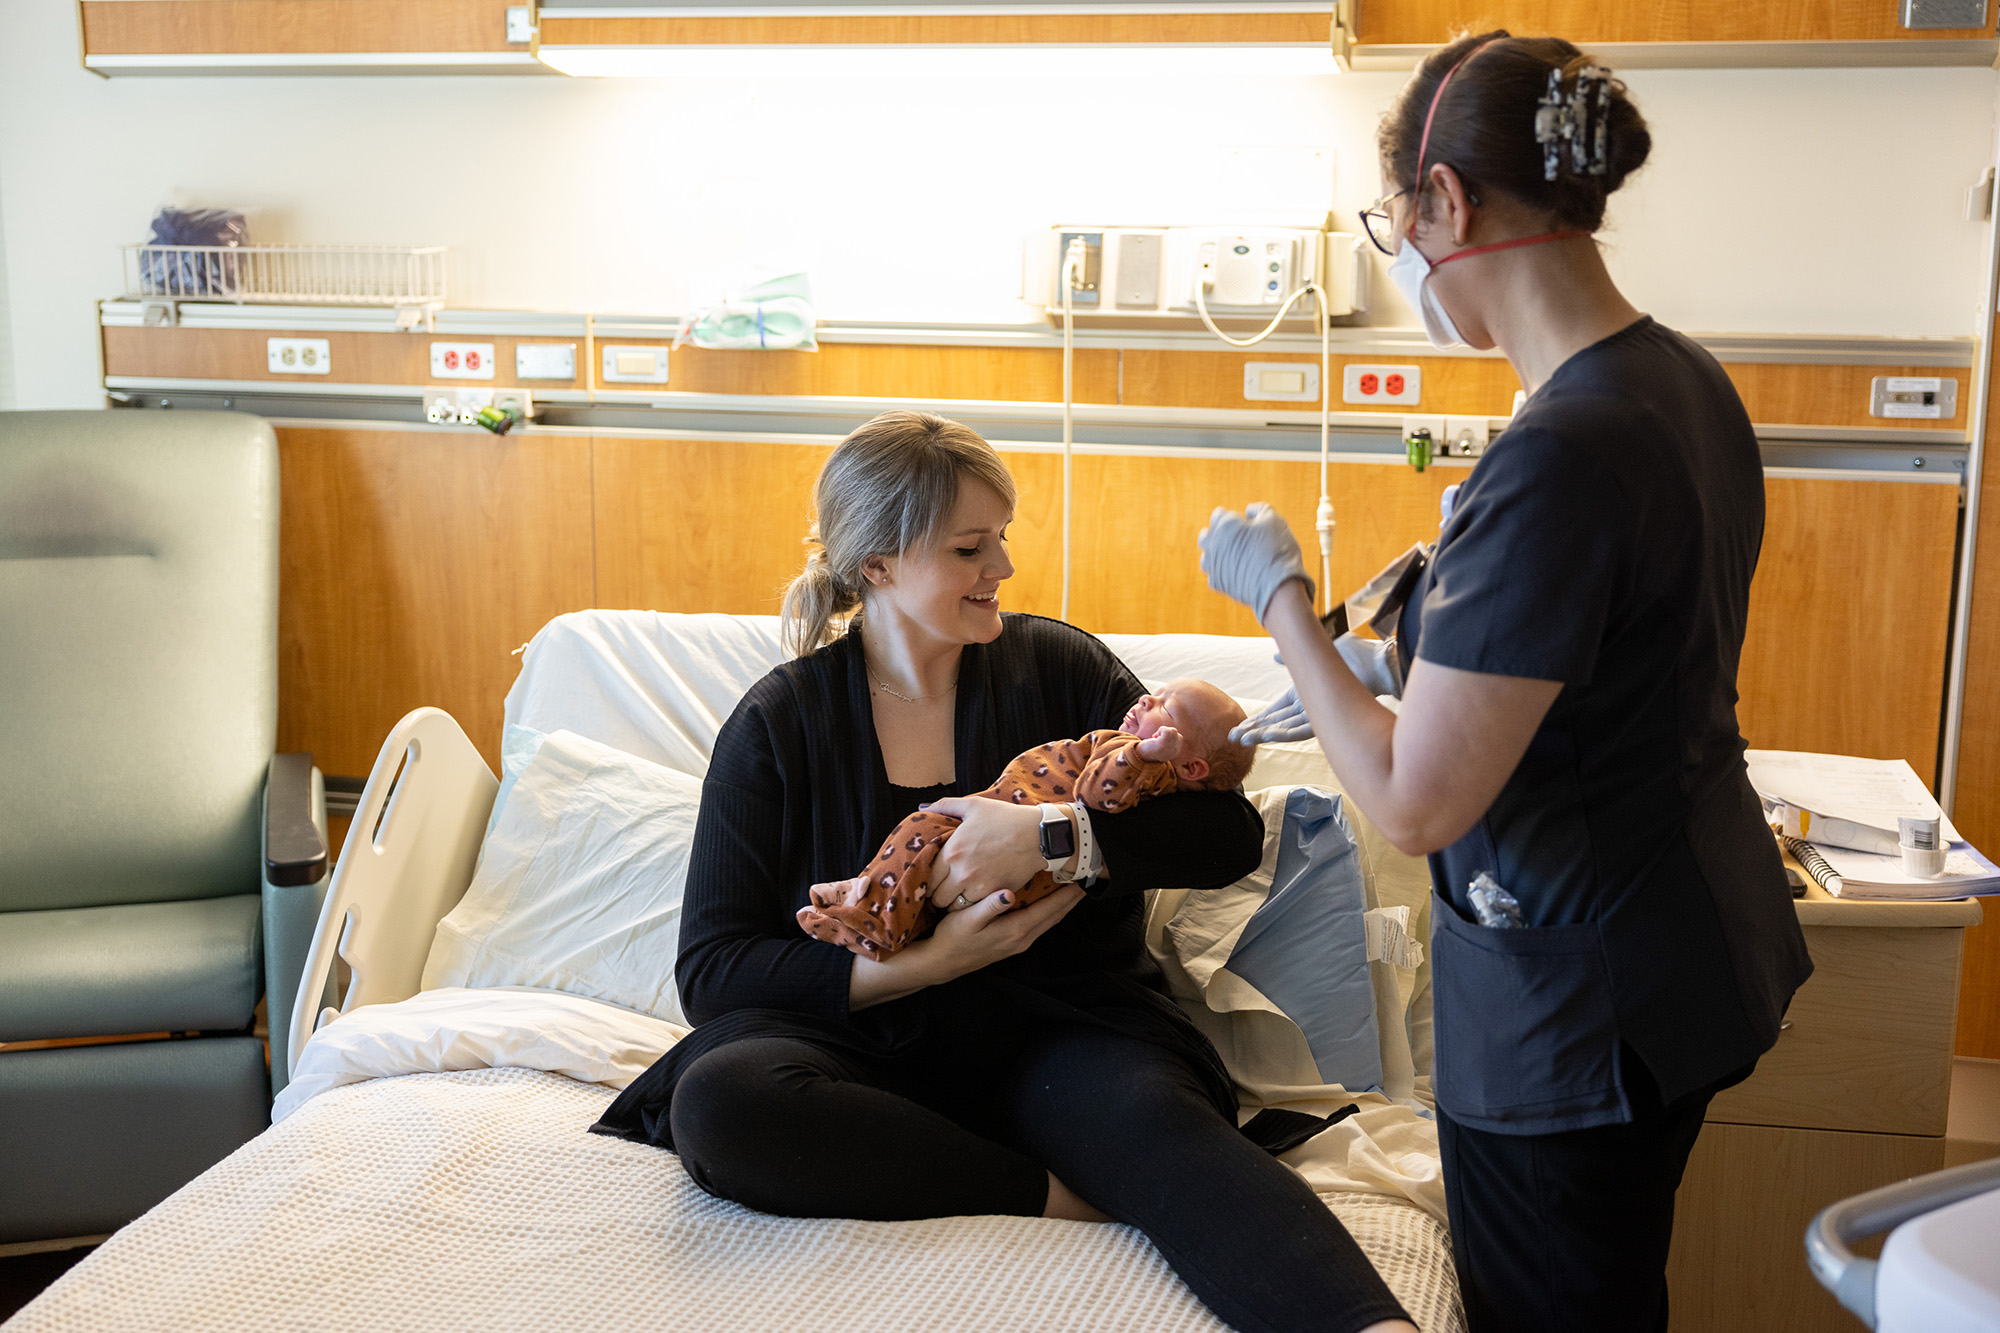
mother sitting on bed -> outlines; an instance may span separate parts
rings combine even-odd
[[[837,447],[817,479],[812,554],[784,598],[784,628],[796,657],[756,683],[721,730],[705,783],[687,884],[676,973],[684,1009],[699,1026],[615,1101],[597,1130],[673,1149],[705,1191],[774,1214],[892,1220],[990,1214],[1124,1221],[1141,1229],[1212,1312],[1245,1333],[1409,1328],[1404,1312],[1351,1238],[1303,1180],[1238,1132],[1233,1087],[1214,1049],[1166,997],[1142,944],[1143,891],[1160,886],[1218,888],[1252,871],[1260,859],[1262,821],[1238,792],[1175,793],[1091,820],[1052,897],[1017,907],[1011,894],[1044,867],[1037,809],[974,798],[1020,750],[1118,724],[1144,687],[1098,639],[1057,621],[999,611],[1016,488],[1000,456],[970,428],[919,412],[890,412],[864,424]],[[881,961],[803,935],[795,917],[813,886],[851,877],[898,822],[924,802],[964,821],[941,855],[948,912],[932,935]]]

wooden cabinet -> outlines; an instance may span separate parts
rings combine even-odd
[[[301,74],[353,71],[375,73],[546,72],[526,42],[508,42],[505,0],[177,0],[81,0],[79,11],[84,66],[105,75],[251,70]]]
[[[1944,1166],[1944,1131],[1963,935],[1981,916],[1976,903],[1872,903],[1831,900],[1817,890],[1797,907],[1816,969],[1787,1012],[1787,1026],[1750,1079],[1715,1098],[1680,1188],[1669,1270],[1673,1333],[1731,1333],[1749,1328],[1784,1333],[1849,1333],[1855,1323],[1809,1274],[1804,1258],[1804,1229],[1817,1211],[1841,1198]]]
[[[1797,0],[1781,5],[1699,0],[1683,4],[1659,4],[1641,0],[1352,0],[1345,27],[1352,43],[1350,58],[1356,68],[1405,67],[1459,35],[1503,28],[1517,35],[1559,35],[1616,65],[1751,66],[1784,65],[1981,64],[1992,60],[1994,30],[1990,4],[1983,24],[1953,29],[1909,29],[1901,26],[1899,0]]]
[[[1660,4],[1644,0],[1353,0],[1356,39],[1362,43],[1441,45],[1457,33],[1503,27],[1522,35],[1555,34],[1582,45],[1597,43],[1758,41],[1801,42],[1972,39],[1993,35],[1990,19],[1985,24],[1955,29],[1910,29],[1900,26],[1898,0],[1796,0],[1782,5],[1732,3],[1728,0],[1696,0],[1683,4]]]

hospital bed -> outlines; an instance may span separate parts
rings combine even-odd
[[[665,1016],[551,986],[423,987],[439,922],[469,895],[490,821],[529,819],[519,795],[496,810],[501,784],[448,714],[420,708],[393,728],[359,803],[300,986],[291,1084],[277,1101],[272,1127],[114,1236],[6,1324],[9,1333],[139,1328],[322,1328],[527,1329],[557,1326],[723,1330],[1221,1330],[1140,1233],[1125,1227],[999,1216],[890,1223],[774,1218],[705,1195],[668,1152],[584,1132],[617,1092],[685,1030]],[[1277,1104],[1317,1114],[1351,1101],[1362,1109],[1284,1156],[1315,1187],[1426,1331],[1462,1329],[1428,1097],[1428,964],[1409,956],[1367,965],[1382,1040],[1379,1088],[1325,1087],[1313,1072],[1242,1084],[1246,1111]],[[744,690],[782,658],[775,618],[594,611],[559,617],[535,637],[507,703],[508,736],[570,734],[694,779],[704,771],[717,731]],[[1273,698],[1286,683],[1266,640],[1164,634],[1106,639],[1146,682],[1200,674],[1252,703]],[[1399,909],[1410,936],[1425,939],[1428,875],[1349,811],[1371,908]],[[1233,1071],[1286,1023],[1248,1000],[1229,1013],[1192,991],[1178,996],[1217,1041]],[[1246,790],[1333,781],[1314,745],[1266,746]],[[1148,940],[1169,951],[1176,906],[1191,895],[1160,893],[1149,908]]]

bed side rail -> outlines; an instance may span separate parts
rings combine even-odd
[[[1877,1261],[1855,1255],[1849,1243],[1890,1230],[1914,1217],[2000,1187],[2000,1159],[1989,1159],[1913,1178],[1845,1199],[1822,1210],[1809,1225],[1805,1238],[1808,1261],[1815,1278],[1870,1329],[1876,1328],[1875,1287]]]
[[[305,1041],[327,1020],[363,1005],[403,1000],[417,993],[437,922],[457,904],[470,882],[499,783],[455,720],[441,709],[426,707],[410,712],[392,728],[363,790],[316,927],[291,1020],[286,1067],[294,1071]],[[337,957],[352,975],[337,1008],[321,1008]]]

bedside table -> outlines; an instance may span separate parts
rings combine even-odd
[[[1942,1167],[1964,929],[1982,919],[1979,901],[1883,902],[1832,898],[1809,881],[1806,897],[1794,902],[1816,970],[1793,999],[1777,1043],[1748,1080],[1714,1098],[1679,1191],[1668,1271],[1672,1333],[1725,1333],[1753,1329],[1775,1333],[1852,1333],[1861,1326],[1809,1275],[1803,1244],[1804,1229],[1817,1210],[1850,1195]]]

